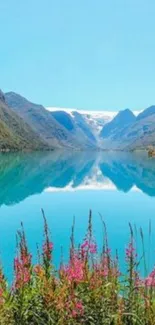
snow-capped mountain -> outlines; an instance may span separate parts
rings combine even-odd
[[[127,151],[141,149],[139,150],[147,149],[151,146],[155,147],[155,105],[149,107],[142,111],[132,111],[127,108],[123,110],[115,111],[94,111],[78,109],[73,109],[53,107],[46,107],[31,102],[22,96],[13,92],[4,93],[0,92],[0,96],[2,109],[2,113],[4,109],[8,111],[7,117],[16,114],[15,122],[13,126],[13,132],[10,128],[10,124],[6,118],[6,114],[2,114],[2,122],[6,124],[5,129],[5,133],[7,132],[11,148],[16,148],[16,137],[9,137],[10,133],[17,131],[20,129],[15,127],[17,120],[22,119],[22,124],[25,129],[31,128],[31,134],[35,132],[36,141],[40,139],[41,146],[49,149],[68,148],[75,150],[96,149],[113,150],[125,150]],[[27,133],[23,133],[25,134],[23,141],[24,146],[29,137]],[[3,136],[2,148],[6,146],[5,140]],[[4,124],[2,127],[4,132]]]
[[[118,112],[116,111],[93,111],[73,109],[62,108],[52,107],[48,107],[47,110],[51,112],[52,117],[56,119],[58,123],[59,123],[70,132],[71,135],[76,138],[83,147],[92,148],[101,148],[106,149],[113,148],[113,146],[118,147],[118,139],[120,143],[121,141],[122,135],[121,131],[128,126],[132,124],[136,121],[136,116],[141,112],[137,111],[131,111],[127,109]],[[115,135],[117,132],[117,143],[115,144],[116,140],[111,142],[111,138],[109,138],[109,128],[111,133],[110,134]],[[106,138],[105,140],[104,134],[106,134]]]
[[[80,114],[86,123],[88,124],[95,135],[98,135],[105,124],[109,122],[116,116],[117,112],[113,111],[93,111],[89,110],[73,109],[65,108],[51,107],[47,107],[46,109],[51,112],[54,112],[59,111],[67,113],[70,116],[75,120],[77,115],[76,114],[76,113]]]

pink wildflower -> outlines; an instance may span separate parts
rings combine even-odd
[[[109,255],[111,253],[111,249],[109,248],[107,248],[104,253],[107,255]]]
[[[90,254],[95,254],[97,251],[97,247],[96,243],[92,242],[90,242],[87,240],[85,240],[83,244],[81,246],[81,251],[83,255],[88,252],[92,253]]]
[[[139,288],[140,287],[144,285],[144,280],[141,278],[140,277],[138,272],[137,271],[133,271],[133,273],[135,280],[134,281],[135,287]]]
[[[78,316],[82,316],[84,312],[84,307],[81,301],[80,301],[76,302],[76,303],[72,312],[72,316],[75,318]]]
[[[84,262],[80,259],[76,253],[74,253],[71,260],[68,265],[62,267],[61,272],[62,270],[62,274],[66,276],[69,281],[81,282],[83,280],[84,276]]]
[[[155,287],[155,269],[154,269],[145,280],[146,281],[144,281],[146,286],[148,287],[152,286]]]
[[[89,247],[89,243],[88,240],[85,240],[81,246],[81,249],[84,249]]]
[[[95,254],[97,251],[97,245],[95,243],[91,243],[89,247],[89,249],[90,253]]]
[[[51,259],[51,256],[53,248],[53,243],[51,242],[47,243],[47,241],[43,246],[43,251],[44,253],[47,258],[47,259]]]
[[[83,306],[81,301],[80,301],[76,303],[76,307],[78,310],[83,311]]]
[[[126,257],[127,261],[128,259],[137,257],[136,251],[134,247],[132,242],[130,242],[127,249],[126,250]]]
[[[76,318],[78,313],[77,312],[76,310],[73,310],[72,313],[73,318]]]
[[[15,288],[20,288],[25,284],[29,283],[31,275],[30,273],[31,259],[31,255],[29,254],[25,255],[23,254],[22,253],[20,257],[16,257],[14,260],[15,279]]]
[[[107,277],[109,273],[108,261],[106,257],[104,257],[102,261],[102,263],[96,264],[94,265],[94,269],[97,274],[102,277]]]

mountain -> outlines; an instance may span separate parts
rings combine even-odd
[[[137,112],[133,112],[128,109],[121,111],[116,115],[116,112],[100,111],[87,111],[72,109],[45,108],[44,106],[32,103],[25,98],[13,92],[9,92],[4,95],[1,91],[0,96],[0,144],[1,148],[15,149],[19,148],[24,149],[36,149],[44,147],[52,149],[57,148],[68,148],[78,150],[92,149],[121,150],[126,150],[147,149],[150,145],[155,146],[155,105],[146,109],[137,116]]]
[[[81,113],[83,117],[92,130],[94,134],[98,137],[104,125],[108,123],[114,118],[117,113],[115,112],[109,111],[84,111]]]
[[[97,147],[97,140],[90,127],[87,123],[83,117],[79,112],[75,111],[70,114],[64,111],[54,111],[50,113],[57,121],[59,123],[68,131],[69,131],[79,144],[79,145],[91,148],[96,147]]]
[[[42,105],[38,105],[33,103],[29,101],[25,98],[13,92],[9,92],[5,94],[5,95],[7,103],[11,109],[15,112],[27,122],[35,131],[50,147],[55,148],[60,148],[64,146],[68,146],[72,147],[73,145],[73,139],[71,139],[69,132],[66,131],[51,115]]]
[[[74,128],[74,123],[72,118],[70,114],[69,114],[64,111],[55,111],[51,112],[51,115],[61,124],[69,131],[72,131]]]
[[[121,111],[115,116],[113,120],[105,125],[102,130],[100,134],[101,137],[104,138],[110,137],[114,140],[117,135],[117,133],[134,122],[136,118],[134,114],[128,109],[124,109],[126,110]]]
[[[112,121],[106,124],[103,128],[100,133],[101,142],[101,146],[105,149],[116,149],[120,147],[120,143],[124,134],[125,130],[131,126],[134,122],[136,119],[135,115],[128,109],[124,109],[126,110],[121,111],[116,115]]]
[[[51,107],[47,107],[47,110],[57,115],[57,112],[64,112],[64,115],[75,119],[75,115],[76,113],[80,114],[83,119],[85,122],[89,127],[95,136],[97,137],[99,134],[104,125],[109,122],[114,118],[117,113],[114,111],[96,111],[76,109],[62,108]]]
[[[80,129],[78,135],[76,132],[72,132],[71,125],[73,121],[65,113],[61,112],[54,115],[43,107],[42,105],[38,105],[33,103],[29,101],[25,98],[13,92],[10,92],[5,94],[6,99],[7,103],[11,109],[20,115],[40,136],[48,145],[54,148],[61,148],[66,147],[70,148],[79,149],[90,148],[94,145],[95,138],[93,141],[89,139],[89,136],[84,136]],[[81,121],[81,128],[85,129],[85,134],[89,132],[91,135],[91,131],[86,130],[86,125],[84,126]]]
[[[126,144],[126,148],[130,150],[140,149],[144,149],[149,147],[150,146],[155,146],[155,113],[153,113],[152,109],[153,105],[150,110],[150,108],[149,108],[144,111],[144,114],[140,114],[137,118],[135,123],[130,128],[126,130],[125,135],[122,140],[127,143]]]
[[[102,130],[100,135],[102,140],[102,147],[108,149],[106,148],[121,150],[127,150],[146,149],[151,145],[155,146],[155,106],[151,106],[145,110],[136,117],[129,111],[124,111],[119,113],[109,124],[105,125]],[[122,118],[120,118],[120,114]]]
[[[32,130],[30,126],[26,123],[15,113],[9,108],[6,102],[5,96],[1,90],[0,92],[0,150],[22,150],[26,149],[31,150],[39,150],[44,149],[47,147],[45,144],[36,133]]]
[[[149,117],[155,114],[155,106],[151,106],[149,107],[142,112],[137,116],[137,120],[141,120],[141,119]]]
[[[105,124],[111,121],[116,114],[116,112],[100,111],[91,111],[72,109],[59,108],[51,107],[47,107],[47,110],[51,112],[52,116],[74,136],[78,142],[84,145],[85,143],[85,147],[94,148],[100,148],[100,140],[99,135],[101,130]]]

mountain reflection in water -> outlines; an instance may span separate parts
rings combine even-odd
[[[0,205],[12,205],[20,202],[29,196],[47,191],[66,191],[91,189],[102,190],[107,189],[111,190],[116,189],[127,192],[133,189],[142,191],[150,196],[155,196],[155,160],[147,157],[146,153],[100,152],[77,152],[53,151],[55,152],[14,153],[0,154]]]

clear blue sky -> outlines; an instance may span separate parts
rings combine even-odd
[[[0,88],[4,91],[12,90],[21,94],[33,101],[48,106],[73,107],[96,110],[102,109],[111,110],[127,108],[140,109],[155,103],[155,0],[149,0],[21,0],[0,0]]]

